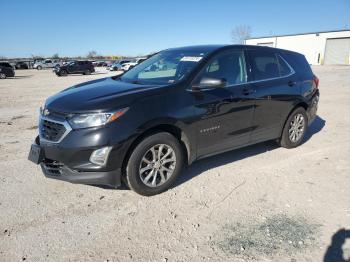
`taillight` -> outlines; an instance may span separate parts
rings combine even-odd
[[[316,88],[318,88],[319,84],[319,78],[318,77],[314,75],[313,78],[313,80],[315,84]]]

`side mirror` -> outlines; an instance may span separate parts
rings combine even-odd
[[[196,89],[207,89],[222,88],[226,86],[226,81],[225,79],[221,79],[205,77],[203,78],[202,78],[198,85],[194,85],[193,88]]]

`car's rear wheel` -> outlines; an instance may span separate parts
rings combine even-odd
[[[4,73],[0,73],[0,79],[5,79],[6,78],[6,74]]]
[[[291,113],[286,122],[280,140],[280,144],[282,147],[289,148],[293,148],[298,146],[301,144],[307,130],[308,124],[308,120],[305,109],[301,107],[298,107]]]
[[[146,196],[152,196],[163,192],[170,188],[180,173],[183,167],[183,152],[180,143],[175,137],[170,134],[165,132],[161,132],[147,137],[140,142],[135,148],[131,154],[126,169],[126,176],[127,184],[131,189],[139,194]]]
[[[90,75],[91,73],[92,72],[88,69],[86,69],[83,74],[86,75]]]

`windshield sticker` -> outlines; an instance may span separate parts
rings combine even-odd
[[[180,61],[195,62],[199,62],[202,58],[203,57],[193,56],[185,56],[181,58]]]

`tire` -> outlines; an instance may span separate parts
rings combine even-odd
[[[0,73],[0,79],[6,79],[6,74],[4,73]]]
[[[90,75],[91,73],[92,72],[88,69],[84,71],[83,75]]]
[[[290,149],[290,148],[294,148],[298,146],[302,143],[304,137],[307,131],[308,125],[308,120],[305,109],[301,107],[297,107],[290,115],[285,123],[283,131],[280,140],[280,146]]]
[[[68,74],[69,73],[65,70],[62,70],[59,72],[60,76],[67,76]]]
[[[181,145],[177,139],[169,133],[161,132],[149,136],[145,138],[136,146],[131,154],[127,164],[126,171],[127,186],[140,195],[149,196],[155,195],[163,192],[169,189],[173,184],[181,172],[184,164],[184,156]],[[161,151],[159,159],[159,151]]]
[[[37,69],[38,70],[42,70],[42,66],[38,66]]]

